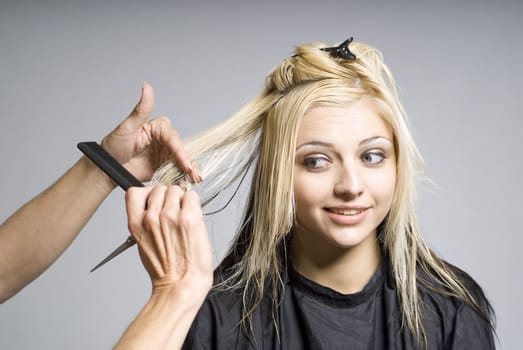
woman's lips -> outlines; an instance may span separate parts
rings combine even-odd
[[[369,207],[351,207],[349,208],[325,208],[326,211],[329,218],[336,223],[344,225],[354,225],[359,223],[364,220],[369,210]]]

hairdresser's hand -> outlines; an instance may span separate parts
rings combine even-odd
[[[199,198],[195,191],[183,191],[179,186],[155,186],[143,188],[132,188],[127,191],[126,198],[129,230],[137,242],[142,261],[151,279],[153,287],[153,293],[171,292],[189,294],[193,301],[203,301],[212,284],[213,259],[205,225],[203,219]]]
[[[130,231],[137,241],[141,259],[152,280],[153,290],[149,300],[127,329],[114,349],[180,349],[195,318],[212,284],[212,255],[202,215],[199,199],[196,193],[190,190],[185,192],[179,187],[156,186],[145,188],[131,188],[126,193],[126,200]]]
[[[149,180],[154,172],[160,165],[173,156],[181,168],[191,176],[193,182],[202,181],[201,177],[191,165],[191,162],[183,147],[182,142],[177,132],[172,126],[170,120],[166,117],[159,117],[148,121],[154,106],[154,92],[151,85],[144,82],[140,100],[128,117],[124,120],[109,134],[102,141],[100,145],[121,163],[134,175],[143,182]]]

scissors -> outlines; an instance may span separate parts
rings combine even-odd
[[[125,191],[131,187],[143,187],[145,186],[120,164],[96,142],[80,142],[77,146],[90,160],[102,170]],[[124,243],[123,243],[93,268],[90,272],[94,271],[137,243],[133,236],[129,236]]]

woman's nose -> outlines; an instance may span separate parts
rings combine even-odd
[[[337,180],[334,186],[334,194],[339,197],[343,197],[345,199],[350,199],[355,198],[359,196],[363,193],[363,180],[358,169],[356,165],[353,162],[349,164],[343,164],[343,166],[340,166],[340,170],[338,174]]]

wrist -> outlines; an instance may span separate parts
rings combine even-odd
[[[194,309],[197,310],[200,308],[212,286],[212,279],[209,281],[200,281],[200,283],[192,283],[189,285],[183,285],[183,283],[178,283],[170,286],[164,285],[153,285],[153,288],[150,300],[153,301],[153,300],[167,302],[172,302],[178,306],[183,305],[186,310]]]
[[[110,179],[108,175],[104,173],[104,172],[85,156],[82,156],[78,162],[84,169],[84,173],[87,177],[90,183],[98,190],[106,194],[110,193],[117,185]]]

